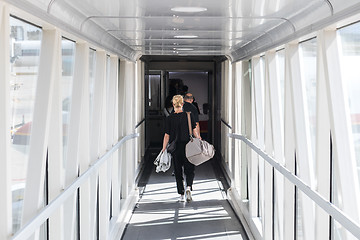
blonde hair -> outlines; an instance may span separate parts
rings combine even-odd
[[[182,107],[182,106],[184,102],[183,97],[180,95],[175,95],[174,97],[173,95],[172,102],[175,108],[177,108]]]

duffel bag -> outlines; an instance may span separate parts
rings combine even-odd
[[[215,151],[214,146],[205,141],[197,138],[192,138],[186,145],[185,150],[187,159],[193,164],[197,166],[203,163],[212,158],[213,158]]]
[[[193,138],[192,136],[192,132],[190,116],[190,112],[187,112],[188,123],[189,129],[190,140],[186,145],[185,150],[186,156],[189,161],[190,162],[196,166],[197,166],[205,162],[210,159],[214,157],[215,151],[214,146],[203,140],[197,138]]]

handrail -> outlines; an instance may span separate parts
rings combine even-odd
[[[21,228],[12,238],[12,240],[17,240],[26,239],[32,235],[52,214],[55,211],[87,180],[93,173],[97,171],[100,167],[111,155],[113,153],[126,141],[139,136],[139,133],[134,133],[124,137],[117,143],[108,151],[101,157],[97,160],[81,175],[69,186],[58,196],[45,207],[41,210],[39,212],[34,218]]]
[[[233,129],[232,128],[226,121],[221,118],[221,122],[223,122],[229,129]]]
[[[332,203],[323,198],[320,194],[313,190],[298,177],[291,172],[286,168],[281,165],[274,159],[268,155],[244,136],[236,134],[230,133],[227,135],[232,138],[239,139],[246,143],[250,147],[256,152],[265,160],[270,164],[283,175],[299,189],[304,193],[311,199],[319,206],[330,215],[338,222],[344,226],[348,231],[352,233],[355,237],[360,238],[360,226],[348,217],[338,208]]]
[[[137,125],[136,123],[135,129],[139,127],[145,120],[145,118],[143,118]]]

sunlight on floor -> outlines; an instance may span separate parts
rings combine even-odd
[[[175,178],[173,182],[150,184],[146,184],[146,192],[142,197],[142,203],[149,202],[177,202],[179,197],[176,190]],[[199,201],[211,199],[224,199],[219,189],[219,182],[215,179],[209,179],[207,180],[195,180],[193,186],[192,196],[194,201]]]

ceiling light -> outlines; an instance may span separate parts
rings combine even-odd
[[[178,36],[174,36],[174,38],[196,38],[199,36],[193,35],[176,35]]]
[[[189,13],[200,12],[207,11],[207,8],[201,7],[175,7],[170,9],[172,10],[170,11],[179,12],[184,12]]]
[[[176,48],[176,50],[181,51],[192,51],[195,49],[191,48]]]

